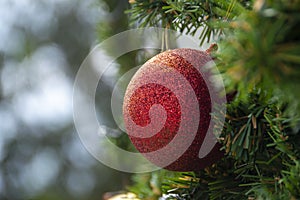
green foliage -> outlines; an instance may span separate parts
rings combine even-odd
[[[207,191],[207,187],[208,188],[206,184],[202,184],[199,179],[194,172],[170,172],[167,174],[169,175],[164,177],[162,185],[162,190],[164,194],[167,194],[165,198],[168,199],[175,199],[173,198],[182,199],[202,199],[204,200],[208,198],[208,193],[206,192],[198,192],[201,191]]]
[[[133,185],[127,188],[133,193],[137,194],[138,198],[142,199],[153,200],[157,199],[162,195],[160,190],[161,186],[161,180],[164,175],[164,171],[156,171],[156,172],[141,174],[133,175],[132,177]]]
[[[224,127],[225,127],[221,136],[221,140],[224,145],[224,149],[227,154],[231,156],[235,157],[236,160],[246,162],[253,162],[258,156],[262,156],[266,153],[267,149],[265,147],[271,140],[267,134],[268,131],[274,127],[268,126],[265,116],[268,113],[279,114],[279,110],[274,103],[274,98],[270,98],[270,94],[260,89],[255,90],[251,92],[247,98],[243,99],[238,98],[234,101],[227,105],[227,110],[226,121]],[[267,159],[267,157],[263,157],[262,159]]]
[[[284,108],[280,108],[272,95],[268,95],[266,91],[254,90],[249,95],[249,97],[243,100],[237,99],[228,106],[227,120],[222,135],[222,142],[227,154],[232,157],[237,161],[251,167],[248,169],[243,169],[240,175],[247,181],[246,185],[251,185],[255,186],[246,193],[254,193],[256,197],[269,197],[266,199],[272,199],[273,194],[282,195],[281,199],[289,197],[296,194],[293,191],[299,186],[293,186],[293,189],[288,189],[285,179],[283,179],[286,170],[295,176],[293,160],[299,160],[299,134],[294,132],[290,127],[291,121],[283,115]]]
[[[283,171],[283,177],[282,181],[288,190],[294,197],[299,198],[300,198],[300,164],[299,160],[295,160],[294,163],[295,161],[294,165],[289,165],[290,169],[289,171]]]
[[[281,96],[283,101],[289,101],[291,107],[298,103],[299,93],[294,92],[300,85],[299,77],[300,73],[299,67],[300,63],[300,28],[300,15],[299,11],[300,5],[300,1],[294,1],[294,3],[283,3],[283,1],[271,1],[263,3],[265,1],[257,1],[253,11],[245,12],[235,20],[227,24],[227,35],[219,44],[220,50],[217,56],[222,63],[218,65],[223,70],[227,77],[231,78],[232,82],[230,82],[231,86],[235,85],[238,89],[240,93],[247,94],[249,89],[260,83],[263,87],[274,88],[277,90],[277,95]]]
[[[178,1],[170,0],[137,0],[133,1],[130,1],[133,6],[126,12],[131,14],[131,23],[136,24],[140,27],[153,26],[170,28],[193,35],[201,28],[203,28],[199,40],[202,45],[205,41],[209,42],[212,36],[221,35],[223,31],[221,27],[216,27],[214,23],[224,20],[229,20],[233,18],[251,7],[251,1],[234,0],[230,1],[222,0],[210,0],[212,1],[202,0],[195,1],[187,0],[176,0]]]

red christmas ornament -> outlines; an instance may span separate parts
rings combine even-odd
[[[200,51],[192,49],[176,49],[163,52],[155,56],[144,64],[133,77],[127,88],[124,100],[123,110],[125,126],[128,134],[132,142],[138,151],[142,153],[146,158],[156,165],[169,170],[178,171],[196,171],[204,168],[214,163],[221,158],[223,154],[218,143],[212,143],[211,151],[204,157],[199,157],[199,152],[204,140],[210,130],[211,120],[212,103],[211,97],[212,91],[208,84],[210,75],[209,71],[203,70],[207,64],[212,61],[208,51]]]

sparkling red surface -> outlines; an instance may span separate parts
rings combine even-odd
[[[211,110],[211,101],[208,89],[204,80],[200,73],[195,67],[201,67],[211,60],[210,56],[206,52],[189,49],[177,49],[167,51],[157,55],[144,64],[135,75],[128,86],[127,91],[125,95],[123,108],[124,116],[129,116],[138,126],[145,126],[151,122],[149,115],[150,108],[155,104],[159,104],[163,106],[167,114],[167,120],[160,132],[149,138],[139,138],[128,135],[135,147],[142,153],[152,152],[161,148],[168,144],[173,139],[177,132],[181,121],[181,110],[179,102],[174,93],[168,88],[159,84],[150,83],[137,88],[137,83],[142,80],[153,80],[157,79],[153,72],[160,71],[167,74],[163,77],[168,77],[168,81],[180,89],[182,86],[174,77],[168,76],[169,69],[173,68],[182,74],[190,84],[194,91],[197,97],[199,108],[201,114],[197,134],[192,143],[183,155],[165,168],[169,170],[180,171],[194,171],[202,169],[217,161],[222,155],[217,144],[207,156],[201,159],[198,157],[199,151],[207,131],[211,118],[210,114]],[[162,155],[153,157],[146,156],[146,158],[156,165],[161,166],[161,161],[165,159]],[[185,90],[180,90],[182,96],[184,96],[184,104],[189,105],[191,98],[187,95]],[[128,122],[129,119],[125,117],[124,119],[126,130],[132,130]],[[194,118],[195,112],[190,110],[189,115],[189,119],[182,120],[190,120],[190,124]],[[184,129],[189,135],[189,126]],[[132,95],[128,96],[130,90]],[[137,133],[142,135],[148,133]],[[175,152],[177,147],[173,147]],[[169,155],[172,156],[172,150]],[[164,66],[163,70],[160,66]]]

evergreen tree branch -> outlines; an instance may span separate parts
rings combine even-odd
[[[199,38],[201,46],[205,41],[209,42],[212,36],[222,35],[223,31],[220,27],[215,27],[212,22],[219,21],[228,21],[244,12],[247,9],[251,8],[251,1],[231,0],[232,1],[220,0],[211,0],[213,1],[200,0],[196,1],[184,0],[136,0],[131,2],[131,8],[126,12],[131,15],[131,24],[134,24],[140,27],[155,26],[160,27],[164,27],[168,26],[169,28],[173,29],[193,35],[202,27],[202,33]]]

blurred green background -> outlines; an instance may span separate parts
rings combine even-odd
[[[101,199],[105,192],[122,190],[129,180],[129,174],[122,173],[106,167],[90,156],[81,143],[74,127],[72,113],[72,90],[74,79],[81,63],[95,45],[111,35],[128,29],[128,20],[124,12],[129,6],[127,0],[0,0],[0,164],[0,199],[49,199]],[[100,98],[108,96],[111,91],[109,84],[104,84],[104,88],[98,96]],[[97,102],[97,108],[102,111],[108,99]],[[119,61],[131,66],[135,60],[124,58]],[[108,112],[108,108],[103,111]]]

